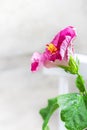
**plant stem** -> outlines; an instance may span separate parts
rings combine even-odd
[[[85,82],[82,75],[78,72],[77,75],[76,81],[76,85],[80,92],[80,93],[84,95],[84,94],[87,95],[86,86],[85,87]]]

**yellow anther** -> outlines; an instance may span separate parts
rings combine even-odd
[[[58,50],[57,49],[54,44],[51,43],[47,45],[47,49],[52,53],[54,53]]]

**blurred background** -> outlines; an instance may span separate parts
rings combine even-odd
[[[38,112],[40,108],[47,104],[47,99],[56,96],[58,93],[58,80],[59,80],[57,76],[49,76],[45,75],[42,71],[32,74],[30,71],[30,59],[33,52],[37,51],[41,52],[44,48],[46,43],[49,43],[50,41],[59,30],[69,25],[71,25],[75,27],[77,31],[78,36],[74,43],[75,43],[75,53],[87,54],[87,45],[86,41],[87,33],[87,0],[14,0],[0,0],[0,129],[3,130],[41,130],[42,120]],[[58,124],[57,117],[57,111],[52,119],[51,127],[56,130],[58,129],[57,122]]]

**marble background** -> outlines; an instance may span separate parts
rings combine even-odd
[[[47,104],[47,99],[53,97],[58,94],[58,87],[57,89],[58,81],[58,77],[44,75],[42,71],[34,74],[30,73],[30,60],[31,54],[35,51],[40,51],[44,49],[44,45],[50,41],[53,37],[60,29],[65,27],[69,25],[72,25],[76,27],[78,35],[77,39],[75,41],[75,49],[77,53],[87,54],[87,46],[86,41],[87,33],[87,0],[14,0],[16,1],[10,0],[0,0],[0,129],[3,130],[41,130],[42,120],[38,113],[39,109]],[[58,130],[58,121],[57,119],[58,113],[56,112],[51,120],[51,128],[57,130]],[[74,81],[74,79],[71,80]]]

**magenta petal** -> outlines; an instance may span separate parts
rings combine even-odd
[[[73,39],[75,38],[76,34],[75,28],[71,26],[68,26],[68,27],[60,31],[54,38],[51,42],[52,43],[56,46],[58,50],[55,54],[57,58],[55,59],[63,60],[63,59],[65,56],[67,61],[68,59],[68,55],[67,57],[69,49],[68,48],[70,45]],[[54,55],[50,56],[53,57],[53,56]]]
[[[64,60],[62,59],[67,56],[65,56],[66,54],[66,52],[69,45],[71,38],[70,40],[70,36],[66,36],[65,40],[63,41],[60,47],[60,53],[59,51],[60,56],[60,60]],[[68,59],[67,58],[67,60],[68,60]]]
[[[31,71],[36,71],[38,66],[38,62],[33,62],[31,65]]]
[[[69,38],[69,42],[67,42],[68,44],[75,38],[76,34],[75,29],[72,27],[70,26],[66,28],[60,32],[59,45],[58,46],[60,47],[62,42],[66,39],[67,35]]]
[[[59,61],[61,60],[55,60],[55,62],[50,61],[46,61],[44,65],[46,68],[50,68],[57,67],[63,65],[64,66],[68,66],[68,62],[65,60]]]
[[[37,71],[40,67],[42,63],[41,56],[42,55],[37,52],[35,52],[32,57],[31,60],[31,71]]]
[[[48,60],[48,54],[47,53],[43,53],[41,54],[37,52],[35,52],[32,57],[31,60],[31,71],[35,71],[39,70],[42,66],[44,66],[45,61]]]
[[[68,26],[68,27],[60,31],[54,38],[51,42],[52,43],[57,47],[60,48],[60,47],[62,43],[66,38],[66,36],[69,36],[70,37],[70,41],[74,39],[76,35],[76,32],[74,27],[70,26]]]

